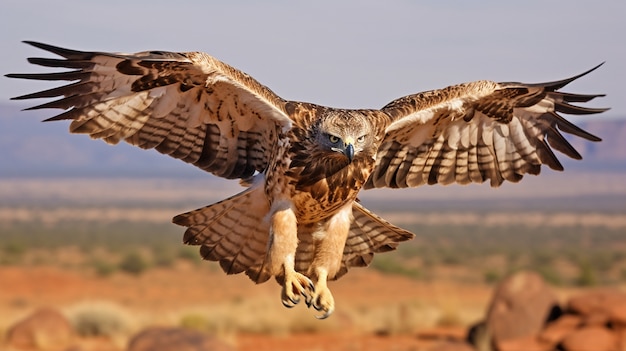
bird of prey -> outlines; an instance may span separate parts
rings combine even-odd
[[[567,121],[560,114],[586,115],[607,110],[579,106],[603,94],[586,95],[561,92],[561,88],[598,67],[568,79],[538,84],[509,82],[475,81],[398,98],[380,109],[341,109],[283,99],[248,75],[203,52],[146,51],[132,54],[77,51],[35,42],[25,42],[62,58],[28,58],[29,62],[41,66],[71,69],[60,72],[7,74],[12,78],[70,81],[67,85],[13,98],[17,100],[61,97],[29,109],[55,108],[65,110],[46,121],[71,120],[69,130],[114,144],[123,141],[148,150],[152,148],[220,177],[240,180],[246,190],[217,203],[176,216],[172,222],[187,227],[183,241],[199,247],[203,258],[219,262],[226,274],[244,273],[257,284],[274,277],[281,286],[281,301],[289,308],[303,300],[327,318],[336,307],[326,281],[340,278],[351,267],[369,265],[375,253],[392,250],[415,235],[390,223],[363,207],[356,198],[361,189],[415,187],[426,184],[477,183],[488,181],[496,188],[504,181],[519,182],[525,173],[537,175],[543,163],[554,170],[563,170],[552,149],[578,160],[582,156],[563,138],[562,131],[594,142],[600,139]]]

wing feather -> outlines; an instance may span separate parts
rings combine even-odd
[[[74,133],[84,133],[112,144],[122,141],[147,149],[151,148],[194,165],[215,175],[227,178],[247,178],[266,169],[268,160],[280,133],[290,129],[292,121],[285,110],[285,101],[248,75],[205,54],[196,52],[180,53],[153,51],[128,54],[77,51],[34,42],[26,43],[58,55],[65,59],[41,58],[30,58],[28,62],[46,67],[74,69],[67,72],[8,74],[10,78],[62,81],[75,81],[67,85],[17,97],[13,99],[60,98],[28,109],[56,108],[65,110],[48,121],[67,119],[71,120],[70,131]]]
[[[391,118],[377,156],[375,166],[364,188],[385,187],[415,187],[423,184],[480,183],[489,180],[492,186],[497,187],[504,181],[518,182],[526,173],[539,174],[542,163],[555,170],[564,169],[552,149],[578,160],[581,156],[561,133],[567,133],[592,141],[602,140],[564,119],[559,113],[577,115],[600,113],[608,109],[592,108],[571,104],[587,102],[604,95],[598,94],[576,94],[557,91],[572,81],[598,68],[597,67],[571,78],[553,82],[534,84],[480,81],[451,86],[446,88],[407,96],[393,101],[381,109]]]

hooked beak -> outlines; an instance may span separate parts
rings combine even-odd
[[[344,152],[344,153],[347,157],[349,161],[351,163],[354,157],[354,147],[352,143],[349,144],[345,145]]]
[[[333,151],[339,152],[345,155],[348,159],[350,163],[351,163],[354,157],[355,150],[354,149],[354,139],[350,138],[346,138],[348,139],[344,140],[343,147],[339,148],[332,148]]]

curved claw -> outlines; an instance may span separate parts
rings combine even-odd
[[[307,307],[310,307],[313,301],[313,296],[315,292],[314,288],[311,292],[311,294],[308,294],[304,295],[305,301],[305,305],[306,303]]]
[[[310,305],[315,291],[315,286],[309,278],[297,272],[292,272],[294,273],[285,276],[285,281],[284,281],[281,293],[281,300],[284,306],[288,308],[292,308],[300,302],[300,296],[304,297],[306,305]]]
[[[334,308],[330,308],[332,309],[327,310],[324,314],[315,316],[316,319],[322,320],[327,318],[334,312]]]
[[[306,303],[308,307],[313,307],[315,310],[325,312],[321,315],[315,317],[318,319],[324,319],[329,317],[334,311],[334,305],[335,307],[334,299],[330,291],[327,287],[321,287],[314,295],[310,303]]]
[[[300,302],[300,300],[301,299],[297,298],[294,300],[288,296],[283,292],[281,295],[281,301],[283,305],[284,306],[288,308],[292,308]]]

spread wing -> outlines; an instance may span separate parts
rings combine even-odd
[[[574,80],[594,70],[598,67],[566,80],[538,84],[500,83],[485,81],[473,82],[407,96],[391,102],[381,109],[393,119],[386,129],[386,134],[378,151],[375,167],[365,187],[369,188],[390,187],[394,188],[413,187],[425,184],[478,183],[490,180],[491,186],[498,186],[505,180],[517,183],[526,173],[539,174],[541,165],[545,164],[556,171],[563,168],[551,148],[575,159],[581,159],[581,155],[571,146],[560,132],[568,133],[592,141],[602,140],[577,127],[562,117],[558,113],[578,115],[599,113],[608,109],[580,107],[569,103],[583,103],[604,95],[586,95],[566,93],[557,90]]]
[[[145,149],[154,148],[160,152],[182,160],[221,177],[230,178],[246,178],[265,169],[270,155],[281,132],[289,129],[292,122],[284,110],[284,101],[270,90],[246,74],[215,59],[207,54],[198,52],[180,53],[155,51],[127,54],[75,51],[34,42],[26,43],[58,55],[65,59],[29,58],[29,62],[42,66],[67,68],[73,70],[56,73],[28,74],[9,74],[8,77],[41,80],[76,81],[71,84],[14,98],[18,100],[37,98],[61,98],[29,109],[58,108],[66,111],[47,120],[71,120],[70,129],[71,133],[83,133],[115,145],[122,140]]]

